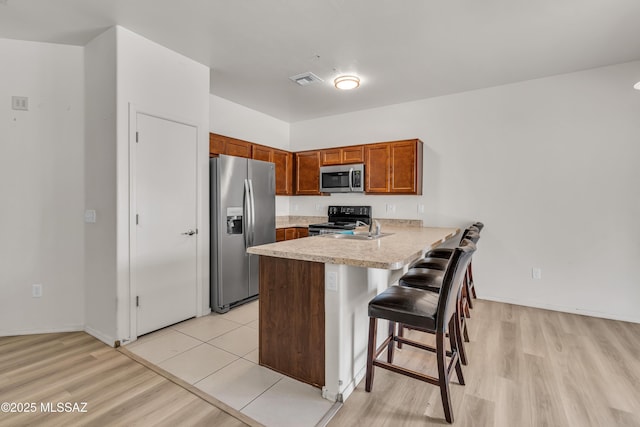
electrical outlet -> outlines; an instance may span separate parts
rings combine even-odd
[[[386,208],[387,213],[395,213],[396,211],[396,205],[392,204],[388,204],[387,203]]]
[[[326,287],[328,291],[337,291],[338,287],[337,282],[337,273],[335,272],[329,272],[326,277],[327,277],[326,283]]]
[[[425,208],[424,204],[418,204],[417,207],[418,214],[419,213],[423,214],[425,212]]]
[[[85,210],[84,219],[86,224],[87,223],[95,223],[96,221],[96,211],[94,210]]]
[[[537,280],[541,279],[541,269],[536,267],[533,267],[532,270],[532,278]]]
[[[42,285],[40,284],[33,284],[32,287],[32,297],[37,298],[43,297],[42,296]]]
[[[315,209],[316,211],[320,211],[321,209],[321,204],[317,203],[315,205]]]

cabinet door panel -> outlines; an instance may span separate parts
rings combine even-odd
[[[284,241],[286,239],[285,234],[285,229],[283,228],[280,228],[276,229],[276,242]]]
[[[265,161],[269,162],[273,162],[273,149],[269,147],[254,144],[251,151],[251,155],[253,159]]]
[[[296,168],[295,172],[296,186],[295,194],[320,195],[319,186],[320,151],[313,151],[309,152],[296,153]]]
[[[251,143],[233,138],[229,138],[226,145],[225,154],[238,157],[251,158]]]
[[[364,146],[354,146],[352,147],[346,147],[342,149],[342,158],[341,160],[342,164],[360,163],[364,163]]]
[[[342,158],[342,149],[329,149],[321,151],[322,163],[323,166],[330,165],[336,165],[341,164]]]
[[[296,229],[297,228],[286,228],[285,231],[285,240],[290,240],[295,239],[297,238]]]
[[[406,143],[399,143],[391,144],[390,148],[391,162],[391,180],[390,191],[395,192],[408,193],[415,192],[416,186],[416,172],[415,168],[416,152],[415,142],[408,142]]]
[[[273,160],[276,166],[276,195],[290,195],[293,193],[292,189],[293,157],[292,153],[280,150],[275,150],[274,148],[272,156]]]
[[[381,144],[372,144],[365,147],[365,192],[370,193],[389,193],[390,169],[390,148],[388,143]]]
[[[210,133],[210,140],[209,145],[210,151],[210,155],[215,157],[221,154],[225,154],[225,150],[227,138],[221,135]]]
[[[299,238],[308,237],[308,228],[307,228],[300,227],[296,228],[296,237]]]

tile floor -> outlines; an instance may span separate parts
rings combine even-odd
[[[320,390],[258,365],[258,300],[233,309],[222,315],[213,313],[207,316],[188,320],[144,336],[127,346],[128,350],[155,364],[259,422],[267,426],[293,426],[297,427],[322,425],[323,418],[332,409],[332,403],[322,398]]]

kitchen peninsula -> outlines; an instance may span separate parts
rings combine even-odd
[[[386,226],[382,230],[385,236],[372,240],[355,240],[328,235],[311,237],[251,247],[246,251],[260,256],[259,361],[261,365],[321,388],[324,397],[333,401],[343,401],[352,392],[365,373],[368,322],[367,305],[374,296],[395,282],[403,273],[408,265],[428,250],[441,244],[458,233],[458,228],[445,228]],[[385,326],[380,324],[379,333],[384,334]]]

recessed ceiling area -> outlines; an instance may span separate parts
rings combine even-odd
[[[4,0],[0,2],[0,37],[24,40],[83,45],[112,25],[117,24],[206,65],[211,68],[211,93],[288,122],[293,122],[369,108],[489,87],[640,59],[640,2],[633,0],[543,0],[536,1],[490,0],[433,1],[417,0],[285,0],[201,1],[131,0]],[[334,79],[340,75],[356,75],[367,82],[355,91],[335,91]],[[303,88],[288,78],[306,71],[315,74],[323,81]]]

